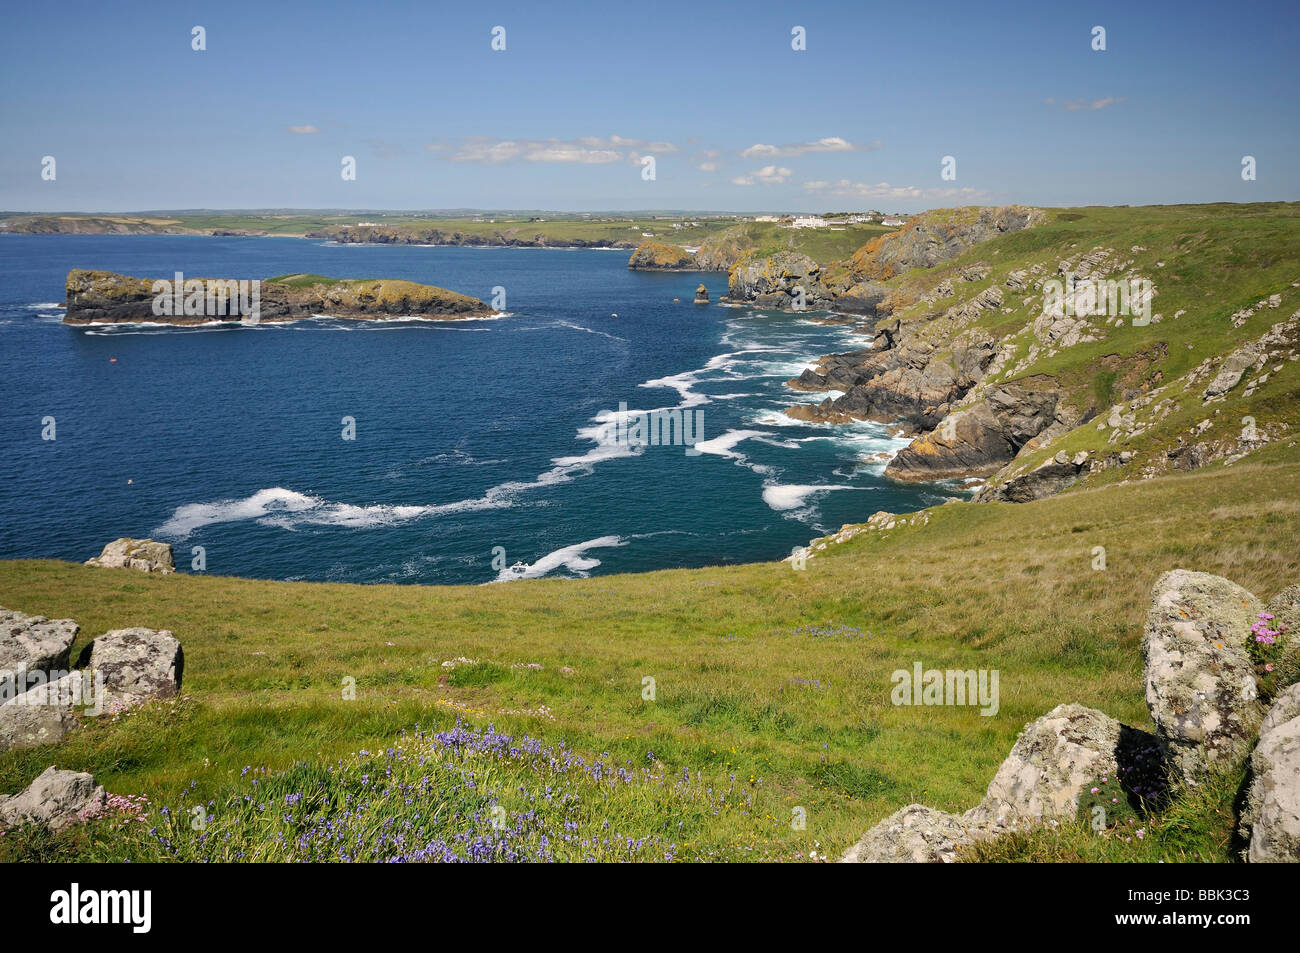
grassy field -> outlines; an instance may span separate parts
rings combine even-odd
[[[57,838],[27,830],[0,836],[0,858],[361,859],[398,856],[431,842],[430,852],[561,859],[780,859],[837,856],[876,821],[911,801],[959,812],[975,804],[1023,725],[1065,700],[1095,706],[1131,725],[1146,727],[1139,644],[1151,586],[1161,572],[1178,566],[1222,574],[1265,597],[1299,579],[1300,457],[1292,439],[1230,466],[1015,505],[954,503],[934,508],[928,525],[862,534],[797,571],[784,563],[471,587],[365,586],[271,582],[182,574],[162,578],[43,560],[0,562],[0,606],[79,621],[79,646],[109,628],[142,625],[173,630],[186,649],[183,697],[77,730],[61,747],[0,754],[0,791],[15,792],[50,764],[93,772],[112,794],[137,798],[106,819]],[[1082,829],[1010,839],[982,849],[987,859],[1227,859],[1232,780],[1147,822],[1147,837],[1095,836]],[[890,673],[919,661],[927,668],[998,669],[1001,706],[990,718],[973,708],[893,706]],[[1106,570],[1092,570],[1094,546],[1106,548]],[[198,806],[212,819],[196,828],[187,816]],[[435,737],[461,721],[463,736]],[[489,724],[516,740],[496,741]]]

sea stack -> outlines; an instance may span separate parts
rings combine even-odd
[[[694,300],[694,304],[709,304],[709,292],[705,285],[702,282],[697,288]]]

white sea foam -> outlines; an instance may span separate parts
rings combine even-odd
[[[31,310],[61,309],[66,310],[66,304],[62,302],[40,302],[36,303],[29,303],[26,307]]]
[[[586,576],[588,572],[602,564],[599,559],[582,555],[589,549],[624,546],[628,543],[617,535],[608,535],[558,549],[530,564],[518,563],[501,570],[496,581],[503,582],[542,577],[557,569],[563,568],[579,576]]]
[[[765,486],[762,492],[763,501],[772,509],[778,511],[787,511],[804,507],[808,497],[821,493],[840,490],[859,489],[863,488],[834,485],[811,485],[777,484],[773,483]]]

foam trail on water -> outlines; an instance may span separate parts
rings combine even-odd
[[[532,564],[517,563],[500,571],[495,582],[508,582],[522,579],[539,578],[562,567],[579,576],[586,576],[588,572],[601,564],[601,560],[583,555],[588,549],[628,545],[626,541],[616,535],[608,535],[558,549],[542,557]]]

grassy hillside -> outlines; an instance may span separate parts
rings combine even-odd
[[[1219,400],[1204,404],[1203,393],[1228,355],[1300,313],[1300,203],[1048,209],[1046,223],[975,244],[948,264],[906,271],[882,284],[904,337],[935,366],[951,361],[956,349],[990,344],[996,357],[983,378],[947,411],[955,418],[1001,386],[1027,381],[1059,392],[1074,419],[1073,429],[1033,439],[992,483],[1028,471],[1063,450],[1069,457],[1086,449],[1094,460],[1129,451],[1132,463],[1093,472],[1083,479],[1091,485],[1141,478],[1168,471],[1174,464],[1169,452],[1204,443],[1210,456],[1228,456],[1244,450],[1242,432],[1250,422],[1254,446],[1294,434],[1300,423],[1300,332],[1294,326],[1268,345],[1275,355]],[[1045,313],[1045,282],[1062,280],[1067,273],[1123,282],[1147,280],[1154,292],[1149,323],[1135,322],[1132,315],[1085,315],[1054,321]],[[917,220],[945,221],[972,209],[928,212]],[[1122,429],[1105,423],[1115,407],[1126,420]],[[920,452],[936,447],[925,438],[916,444]]]
[[[864,534],[810,561],[805,571],[774,564],[472,587],[359,586],[268,582],[183,574],[155,577],[49,561],[0,562],[0,606],[80,621],[79,645],[110,628],[138,625],[172,629],[186,649],[184,697],[76,731],[61,747],[0,754],[0,791],[15,792],[49,764],[92,771],[112,794],[148,796],[152,819],[122,832],[110,821],[55,838],[28,831],[0,836],[0,857],[123,856],[335,856],[321,825],[351,805],[348,852],[387,856],[385,818],[413,825],[410,791],[432,792],[438,835],[462,846],[492,836],[491,805],[538,815],[512,840],[522,856],[664,859],[836,857],[874,822],[912,801],[958,811],[974,805],[1023,725],[1064,700],[1096,706],[1130,724],[1145,726],[1139,642],[1151,584],[1167,568],[1186,567],[1222,574],[1265,596],[1300,578],[1300,554],[1291,543],[1300,527],[1300,457],[1292,440],[1268,447],[1245,462],[1019,505],[954,503],[931,509],[928,524]],[[928,668],[989,668],[1001,672],[1000,710],[987,718],[972,708],[894,707],[889,673],[917,662]],[[1127,857],[1224,859],[1227,843],[1214,827],[1113,847]],[[457,721],[569,747],[556,757],[475,735],[459,743],[400,735],[406,729],[447,729]],[[1000,856],[1067,856],[1058,846],[1014,842]],[[204,840],[182,815],[205,803],[215,825]],[[1091,569],[1095,545],[1108,551],[1105,571]],[[806,810],[806,830],[791,829],[794,808]],[[642,699],[645,677],[655,678],[656,700]],[[356,700],[341,698],[346,678],[356,679]],[[170,847],[145,832],[159,823]]]

